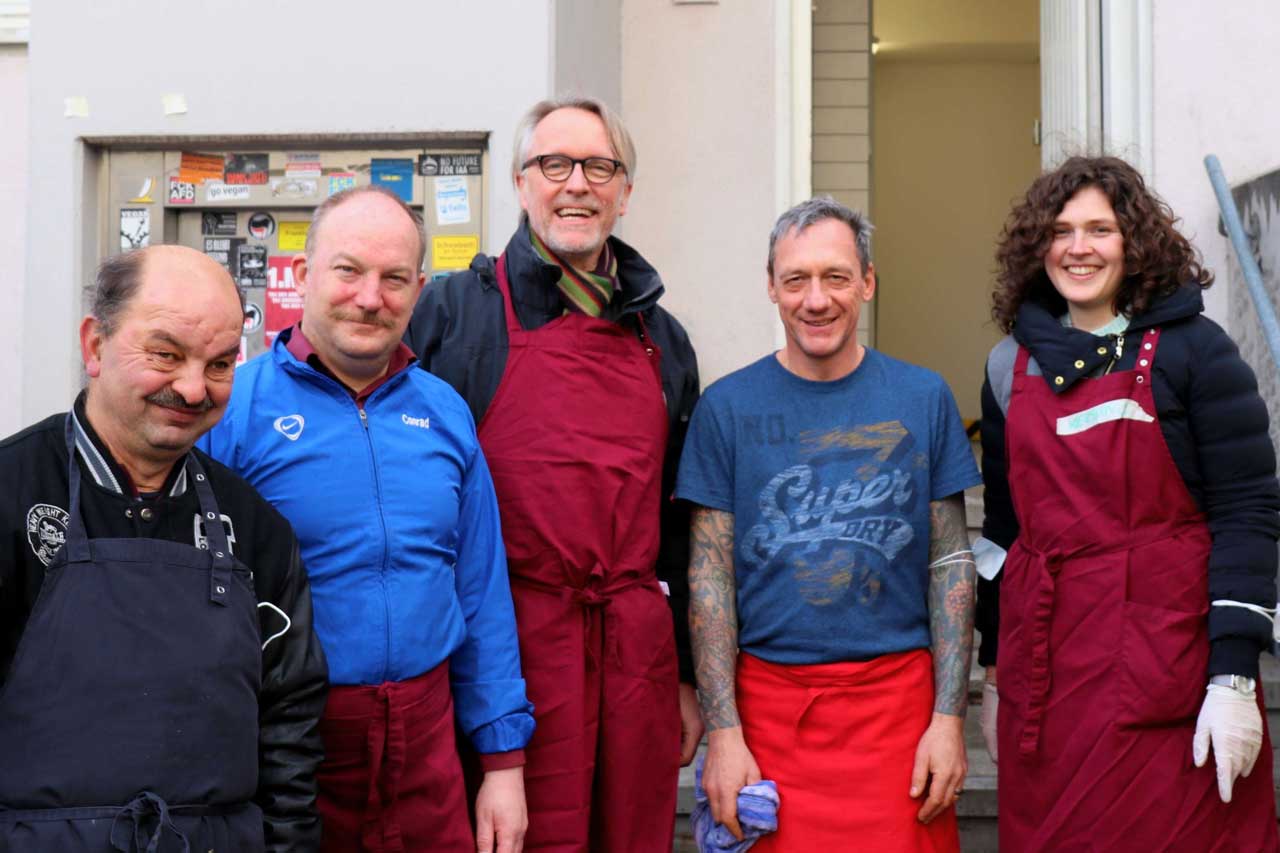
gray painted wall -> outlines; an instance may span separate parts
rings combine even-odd
[[[621,32],[621,0],[555,0],[555,35],[553,52],[554,72],[553,90],[558,93],[571,93],[598,97],[615,109],[620,109],[622,97]]]
[[[774,350],[777,311],[767,298],[765,267],[768,235],[775,218],[790,202],[779,198],[775,180],[779,125],[790,128],[790,117],[780,117],[776,108],[775,0],[736,0],[715,4],[677,5],[667,0],[627,0],[623,8],[623,109],[638,148],[638,175],[626,218],[625,239],[643,253],[661,273],[668,292],[663,303],[684,324],[697,350],[703,385]]]
[[[0,116],[4,117],[4,132],[0,134],[0,160],[5,166],[0,172],[0,306],[0,392],[0,436],[10,435],[24,425],[22,413],[17,403],[24,372],[23,353],[23,283],[26,278],[26,223],[25,208],[28,180],[28,53],[26,45],[0,45]]]
[[[1255,372],[1261,394],[1267,405],[1270,417],[1270,433],[1274,446],[1280,449],[1280,370],[1272,355],[1238,259],[1233,250],[1228,250],[1226,271],[1219,270],[1215,289],[1229,283],[1230,316],[1232,320],[1231,333],[1239,345],[1241,354]],[[1280,169],[1238,186],[1233,193],[1241,219],[1263,278],[1264,288],[1273,310],[1280,310],[1280,233]]]
[[[29,271],[24,289],[20,423],[28,423],[67,406],[80,376],[74,332],[81,313],[79,290],[92,274],[98,251],[97,200],[99,171],[80,138],[109,135],[296,133],[351,134],[394,131],[489,130],[495,170],[509,157],[512,129],[520,114],[572,69],[552,73],[557,6],[554,0],[472,0],[466,3],[413,3],[379,0],[357,4],[282,4],[227,0],[216,5],[167,3],[160,0],[43,0],[33,5],[30,62],[30,173],[34,176],[28,214]],[[490,182],[486,205],[491,252],[501,247],[517,220],[518,204],[503,168]],[[88,99],[88,118],[64,118],[64,99],[75,95]],[[186,115],[165,116],[161,97],[181,93],[189,106]],[[593,14],[591,27],[608,20],[607,9]],[[592,4],[563,0],[565,10]]]

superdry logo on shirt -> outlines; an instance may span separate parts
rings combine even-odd
[[[802,441],[810,451],[809,461],[780,470],[765,485],[757,497],[762,519],[746,531],[741,552],[748,560],[764,566],[778,559],[793,572],[799,592],[812,605],[836,603],[852,585],[860,604],[872,604],[879,595],[890,565],[915,537],[914,528],[902,508],[914,499],[911,468],[928,464],[915,449],[911,435],[901,423],[894,421],[804,436]]]
[[[301,436],[305,423],[303,416],[299,414],[292,414],[277,418],[274,422],[273,426],[278,432],[290,441],[295,441]]]

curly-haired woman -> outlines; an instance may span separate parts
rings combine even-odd
[[[978,661],[988,668],[982,721],[993,758],[998,758],[1001,849],[1270,851],[1278,849],[1270,751],[1256,684],[1259,655],[1272,638],[1280,499],[1266,411],[1251,371],[1224,330],[1203,315],[1201,291],[1213,282],[1167,207],[1122,159],[1076,157],[1037,179],[1013,210],[1000,237],[993,318],[1009,334],[988,357],[981,426],[986,513],[983,536],[1009,551],[1000,576],[980,582],[978,620],[983,639]]]

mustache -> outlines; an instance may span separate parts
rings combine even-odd
[[[163,407],[197,414],[206,412],[213,408],[214,404],[211,398],[207,396],[199,403],[195,405],[191,405],[179,394],[171,388],[165,388],[144,397],[147,402]]]
[[[335,311],[332,316],[338,321],[351,322],[377,326],[389,329],[394,328],[395,324],[393,319],[385,316],[379,311]]]

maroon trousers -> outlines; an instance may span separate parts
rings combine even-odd
[[[389,682],[376,686],[332,686],[321,728],[326,756],[319,772],[319,806],[323,827],[324,853],[419,853],[423,851],[466,851],[474,849],[460,764],[457,753],[447,661],[424,675],[402,682]]]

